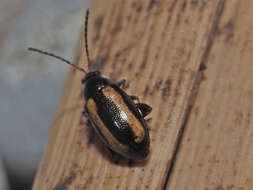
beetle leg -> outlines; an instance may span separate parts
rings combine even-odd
[[[90,122],[88,118],[88,115],[86,109],[84,109],[82,113],[82,115],[80,121],[80,125],[87,125],[85,126],[89,125],[89,121]]]
[[[84,92],[84,88],[82,88],[82,89],[79,96],[80,96],[80,99],[84,98],[83,97]]]
[[[143,116],[144,117],[149,114],[152,110],[152,109],[149,105],[142,103],[137,103],[136,105],[137,107],[141,112]]]
[[[126,81],[127,80],[123,79],[116,83],[118,86],[123,88],[123,90],[126,86]]]
[[[83,126],[85,126],[89,125],[89,120],[85,118],[86,119],[84,119],[83,115],[80,120],[80,123],[79,124]]]
[[[84,109],[82,113],[83,116],[88,117],[88,115],[86,109]]]
[[[82,115],[80,121],[80,125],[89,125],[90,123],[89,119],[88,118],[88,113],[86,107],[85,107],[82,113]],[[84,122],[84,117],[86,119]]]
[[[80,125],[85,126],[89,126],[90,125],[90,121],[88,120],[84,120],[86,121],[81,120],[80,123]]]

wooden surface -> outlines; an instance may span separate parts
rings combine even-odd
[[[188,119],[175,165],[166,190],[175,189],[235,190],[248,190],[253,189],[253,151],[252,147],[253,141],[253,56],[253,12],[251,11],[253,7],[253,1],[241,1],[233,0],[225,2],[222,12],[213,36],[213,40],[206,61],[207,69],[204,73],[205,77],[200,86],[195,102]]]
[[[139,96],[141,101],[150,104],[153,108],[151,115],[152,119],[149,123],[151,139],[151,152],[150,157],[146,162],[138,163],[131,162],[120,157],[110,155],[93,132],[90,126],[80,125],[83,101],[80,95],[82,87],[80,82],[83,74],[73,71],[69,75],[55,119],[47,147],[39,168],[33,189],[52,189],[56,190],[71,189],[154,189],[180,190],[182,189],[213,190],[251,189],[253,185],[252,173],[253,165],[252,137],[253,81],[252,53],[253,48],[252,35],[252,12],[253,4],[251,0],[240,1],[234,0],[197,0],[187,1],[183,0],[137,1],[112,0],[102,1],[94,0],[91,7],[91,13],[89,23],[89,39],[90,53],[94,69],[100,69],[104,75],[115,80],[127,79],[128,83],[127,93]],[[79,46],[76,61],[82,66],[86,64],[84,51]],[[208,68],[202,72],[204,63]]]

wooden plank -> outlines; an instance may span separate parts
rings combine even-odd
[[[168,190],[180,189],[209,190],[246,190],[253,189],[253,148],[252,150],[253,139],[253,66],[252,62],[253,58],[253,24],[252,20],[253,14],[253,1],[249,0],[241,1],[233,0],[225,1],[224,9],[221,12],[221,18],[218,22],[213,37],[213,42],[211,46],[206,60],[207,70],[204,72],[205,78],[201,83],[195,102],[187,122],[181,145],[177,157],[172,174],[167,187]]]
[[[117,156],[112,156],[106,151],[89,126],[80,125],[83,101],[80,95],[82,87],[80,83],[83,74],[76,72],[71,72],[67,82],[53,126],[47,148],[43,158],[34,184],[33,189],[147,189],[162,189],[165,184],[177,143],[179,131],[182,126],[194,84],[198,75],[200,64],[206,51],[213,25],[217,19],[217,13],[223,1],[217,0],[208,1],[162,0],[137,0],[133,1],[119,0],[111,0],[103,1],[93,0],[89,24],[89,37],[90,53],[93,64],[93,69],[100,69],[104,75],[115,80],[127,79],[128,83],[127,93],[139,96],[141,101],[150,104],[153,108],[151,116],[153,121],[149,122],[151,140],[151,150],[150,157],[146,162],[136,163],[129,161]],[[80,65],[86,65],[85,56],[83,50],[78,61]]]

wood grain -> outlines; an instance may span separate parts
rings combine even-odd
[[[249,168],[244,174],[251,172],[253,166],[249,163],[250,155],[243,157],[246,153],[250,153],[250,124],[252,97],[252,83],[250,82],[252,70],[249,53],[252,48],[247,36],[251,35],[250,10],[245,8],[253,4],[248,0],[248,4],[239,3],[235,0],[228,1],[222,0],[170,0],[138,0],[133,1],[119,0],[112,0],[102,1],[94,0],[92,4],[89,25],[89,46],[92,63],[92,68],[101,70],[104,76],[108,77],[115,81],[124,78],[129,82],[126,90],[129,94],[139,96],[142,102],[150,104],[153,108],[151,115],[152,119],[149,123],[151,139],[151,152],[150,157],[146,162],[136,163],[107,152],[89,125],[80,125],[82,113],[83,101],[80,95],[82,88],[81,82],[82,74],[72,71],[68,78],[50,136],[48,145],[40,165],[33,189],[153,189],[196,189],[229,187],[228,178],[240,180],[239,174],[243,173],[242,169]],[[86,63],[83,47],[79,45],[76,62],[85,67]],[[204,73],[207,79],[201,82],[200,78],[204,62],[208,68]],[[232,178],[232,164],[238,177]],[[240,20],[245,20],[248,26],[241,27]],[[243,4],[240,9],[236,7]]]
[[[253,142],[253,84],[253,66],[252,62],[253,58],[253,24],[252,20],[253,14],[252,10],[253,6],[253,1],[233,1],[225,1],[224,7],[221,13],[221,17],[217,24],[213,38],[212,44],[206,60],[207,70],[204,72],[205,78],[201,83],[196,99],[188,120],[171,177],[167,189],[185,189],[224,190],[246,190],[253,189],[253,150],[251,146]]]

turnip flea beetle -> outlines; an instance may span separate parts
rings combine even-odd
[[[86,102],[84,109],[84,111],[96,132],[107,147],[129,159],[141,161],[148,157],[150,143],[149,132],[144,117],[151,112],[152,108],[148,105],[143,103],[134,103],[139,98],[135,96],[129,96],[121,87],[125,80],[116,83],[108,79],[101,76],[99,71],[93,71],[87,72],[83,69],[73,64],[67,60],[48,52],[33,48],[28,48],[29,50],[37,52],[57,58],[85,73],[82,83],[84,86],[84,98]],[[85,24],[85,43],[88,65],[89,71],[90,69],[91,62],[89,57],[87,37],[88,15],[90,10],[88,10],[86,15]]]

